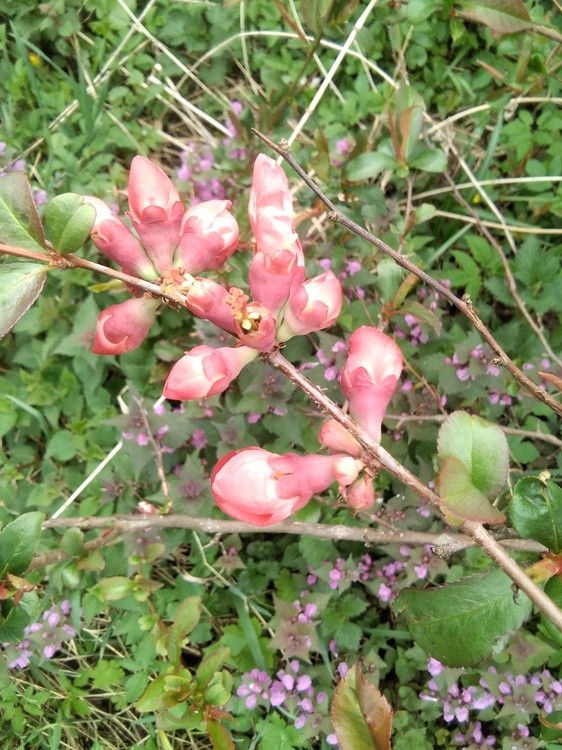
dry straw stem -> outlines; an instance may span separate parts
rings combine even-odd
[[[522,372],[501,347],[475,311],[469,297],[465,296],[461,299],[401,254],[361,226],[341,214],[335,205],[291,155],[285,146],[276,144],[256,129],[251,130],[276,153],[282,157],[329,209],[328,217],[348,229],[390,257],[399,265],[415,275],[442,295],[468,319],[499,358],[499,364],[504,365],[517,381],[537,399],[549,406],[556,413],[562,417],[562,404]]]

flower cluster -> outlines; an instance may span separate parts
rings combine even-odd
[[[237,690],[237,695],[244,700],[245,707],[250,710],[257,707],[280,708],[293,719],[294,727],[304,733],[306,738],[316,737],[321,733],[325,734],[326,742],[332,746],[338,746],[337,740],[331,729],[328,714],[328,697],[325,691],[315,691],[311,675],[301,672],[301,663],[294,658],[287,664],[287,668],[278,670],[273,680],[266,672],[255,668],[242,676],[242,681]]]
[[[71,606],[69,600],[63,600],[60,604],[54,605],[45,611],[39,620],[27,626],[24,631],[24,637],[22,641],[16,644],[8,643],[3,644],[8,666],[11,669],[28,667],[31,657],[37,654],[50,660],[61,647],[63,642],[73,638],[77,634],[70,624]]]
[[[480,678],[477,684],[463,684],[464,676],[457,677],[458,671],[446,669],[437,659],[430,658],[427,668],[431,678],[420,695],[421,700],[438,703],[442,707],[443,719],[447,724],[466,725],[455,736],[455,741],[464,747],[483,749],[493,747],[497,740],[483,729],[482,720],[491,718],[488,710],[499,710],[512,729],[510,748],[514,749],[535,747],[530,742],[528,725],[533,717],[562,709],[562,681],[556,678],[546,669],[529,675],[500,672],[493,666],[489,667],[485,676]],[[523,714],[526,721],[525,725],[518,724]]]
[[[250,296],[236,286],[228,288],[199,274],[220,269],[237,247],[238,227],[227,200],[207,200],[185,210],[175,186],[158,166],[138,155],[131,164],[128,190],[130,227],[97,198],[85,199],[97,209],[91,236],[97,248],[130,275],[160,283],[162,289],[177,292],[188,310],[238,339],[236,346],[195,346],[172,367],[164,387],[164,397],[177,400],[202,399],[223,393],[244,367],[262,352],[269,352],[291,338],[328,328],[338,319],[343,299],[341,283],[331,270],[307,279],[302,245],[293,228],[293,201],[284,171],[271,159],[260,154],[255,161],[248,211],[255,242],[248,278]],[[372,478],[361,458],[361,445],[334,420],[328,420],[320,429],[320,442],[330,455],[277,455],[257,447],[228,452],[216,465],[211,477],[212,492],[219,507],[230,516],[261,527],[281,522],[335,482],[350,507],[356,511],[369,508],[375,500]],[[382,420],[402,370],[402,355],[395,342],[377,329],[364,326],[351,334],[346,360],[341,373],[341,389],[349,404],[349,413],[371,440],[380,441]],[[133,298],[104,310],[98,317],[93,352],[118,355],[132,350],[145,340],[161,301],[132,287]]]

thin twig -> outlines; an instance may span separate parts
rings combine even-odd
[[[469,297],[465,296],[461,299],[401,254],[361,226],[341,214],[335,205],[288,152],[286,148],[273,142],[256,129],[251,130],[286,161],[289,165],[329,209],[329,218],[348,229],[390,257],[399,265],[415,275],[442,295],[468,319],[499,358],[499,363],[506,367],[513,377],[538,400],[546,404],[561,417],[562,415],[562,404],[522,372],[505,352],[475,311]]]
[[[438,533],[390,530],[382,530],[348,525],[308,523],[289,520],[263,528],[237,521],[196,517],[183,514],[162,515],[118,515],[95,517],[52,518],[44,522],[43,528],[76,528],[87,530],[111,527],[111,531],[85,543],[83,549],[90,551],[113,544],[123,535],[147,528],[154,529],[188,529],[209,534],[229,535],[234,533],[245,534],[279,534],[302,535],[318,538],[361,542],[369,546],[404,544],[415,546],[426,546],[447,547],[450,554],[476,545],[472,537],[459,533]],[[503,546],[520,552],[541,553],[548,551],[540,544],[532,540],[505,538],[496,541]],[[35,556],[27,572],[75,557],[59,549]]]

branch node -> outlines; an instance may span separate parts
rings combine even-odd
[[[329,211],[327,215],[329,220],[336,222],[338,222],[341,220],[341,216],[339,212],[335,211]]]
[[[281,151],[285,153],[289,153],[290,149],[290,145],[288,141],[283,138],[279,141],[278,146]]]

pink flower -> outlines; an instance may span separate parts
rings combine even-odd
[[[217,505],[227,514],[239,520],[258,526],[265,526],[279,523],[304,506],[314,494],[324,491],[334,480],[333,465],[334,457],[313,455],[301,456],[294,454],[277,455],[255,446],[228,453],[216,465],[211,476],[211,487]]]
[[[182,266],[192,274],[196,275],[204,271],[215,270],[221,267],[236,248],[238,241],[239,231],[237,223],[234,217],[229,211],[232,202],[224,200],[209,200],[194,206],[185,212],[180,229],[180,238],[178,250]]]
[[[237,335],[242,343],[258,351],[268,351],[272,349],[275,343],[276,335],[276,321],[272,314],[262,305],[257,302],[251,302],[245,306],[238,320],[238,330]]]
[[[185,303],[188,310],[198,317],[208,320],[224,330],[237,335],[238,327],[234,318],[232,298],[232,293],[220,284],[209,279],[203,278],[193,278],[188,274],[184,274],[185,281],[182,287],[185,297]]]
[[[346,453],[356,457],[360,456],[362,451],[361,447],[352,435],[338,422],[334,418],[329,418],[323,422],[320,428],[318,436],[319,441],[322,446],[334,452]]]
[[[289,299],[290,291],[294,285],[302,284],[305,276],[305,270],[300,256],[291,249],[285,248],[277,251],[265,252],[261,250],[256,251],[250,264],[249,275],[249,285],[254,299],[266,306],[273,313],[277,313]]]
[[[85,196],[83,202],[93,206],[96,212],[96,217],[91,232],[92,240],[97,249],[120,266],[125,273],[148,280],[154,280],[158,278],[158,274],[138,239],[133,234],[122,219],[115,215],[103,201],[93,196]]]
[[[180,238],[180,230],[184,211],[179,195],[173,184],[162,169],[145,157],[136,156],[131,163],[128,190],[130,217],[143,245],[157,270],[162,275],[172,266],[172,258]]]
[[[257,356],[257,352],[244,346],[235,348],[225,348],[214,349],[205,345],[201,345],[194,348],[178,361],[173,367],[168,376],[163,393],[166,398],[184,400],[206,398],[223,392],[238,375],[244,366]]]
[[[350,337],[350,345],[348,357],[342,371],[341,388],[348,401],[350,414],[365,431],[376,441],[380,441],[382,419],[396,387],[402,368],[402,356],[400,350],[393,340],[375,328],[363,326],[357,329]]]
[[[259,154],[254,164],[253,179],[249,202],[249,218],[256,242],[257,249],[267,253],[291,248],[298,238],[292,227],[293,213],[292,205],[293,201],[285,173],[281,167],[272,159],[263,154]]]
[[[129,299],[124,302],[110,306],[101,312],[98,318],[92,350],[95,354],[115,355],[129,352],[137,348],[145,340],[154,321],[157,308],[160,304],[159,300],[143,297]]]
[[[328,271],[323,274],[308,280],[292,291],[284,315],[284,320],[278,332],[279,341],[285,341],[295,335],[301,335],[326,328],[334,324],[341,310],[343,298],[341,284],[332,271]]]

